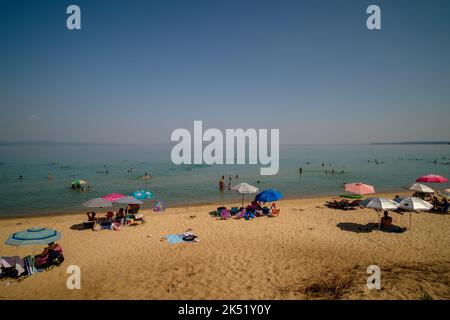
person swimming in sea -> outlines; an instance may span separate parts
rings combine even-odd
[[[303,172],[303,170],[300,166],[299,170],[299,174],[302,174]]]
[[[149,179],[150,177],[147,172],[146,172],[142,178],[143,179]]]

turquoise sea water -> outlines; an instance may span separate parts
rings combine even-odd
[[[212,202],[219,204],[224,201],[240,201],[239,195],[232,191],[218,192],[219,176],[233,174],[232,184],[239,182],[247,182],[260,188],[277,188],[287,197],[306,197],[314,195],[342,194],[342,183],[358,181],[374,185],[377,191],[393,191],[413,182],[419,176],[430,173],[440,174],[450,179],[450,146],[446,145],[314,145],[280,146],[280,170],[276,176],[259,176],[259,165],[198,165],[187,171],[188,166],[176,166],[170,162],[170,146],[104,145],[0,145],[0,216],[10,215],[55,213],[86,210],[80,204],[88,199],[114,192],[128,194],[139,189],[148,189],[155,193],[155,198],[164,200],[168,206]],[[89,182],[92,191],[83,193],[70,189],[70,181],[81,177]],[[149,180],[140,179],[145,172],[149,172],[153,177]],[[52,181],[47,180],[48,171],[54,176]],[[444,184],[436,186],[439,190],[450,185]],[[303,175],[298,174],[298,167],[303,167]],[[129,168],[133,168],[134,174],[127,173]],[[378,165],[373,162],[374,158],[380,161]],[[336,170],[335,174],[330,173],[331,169]],[[23,180],[18,179],[19,175],[23,175]],[[240,179],[234,178],[237,173]]]

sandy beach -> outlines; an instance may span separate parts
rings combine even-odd
[[[0,255],[17,255],[24,256],[33,252],[33,247],[12,247],[2,243],[10,233],[35,226],[54,228],[62,233],[61,243],[66,259],[63,265],[46,272],[35,274],[19,282],[0,281],[0,299],[392,299],[450,299],[450,215],[427,213],[414,213],[412,217],[412,229],[402,234],[382,232],[366,225],[377,222],[378,217],[374,210],[366,209],[343,211],[326,208],[323,203],[333,197],[317,198],[279,201],[280,215],[274,218],[263,217],[250,220],[219,220],[209,215],[217,206],[210,205],[170,208],[163,213],[145,212],[147,223],[141,226],[129,227],[116,231],[79,230],[77,225],[86,220],[84,214],[37,217],[23,217],[2,219],[0,225]],[[69,290],[66,286],[66,267],[77,264],[81,269],[81,290]],[[169,244],[163,237],[168,234],[181,233],[190,229],[201,239],[196,243]],[[378,265],[381,269],[382,290],[369,290],[366,285],[368,275],[366,271],[369,265]],[[409,227],[409,214],[400,215],[393,212],[394,224]],[[37,245],[36,253],[43,249]]]

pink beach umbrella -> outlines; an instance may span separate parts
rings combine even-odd
[[[416,182],[435,183],[443,183],[448,182],[448,179],[439,175],[435,174],[429,174],[416,179]]]
[[[111,202],[114,202],[119,199],[125,197],[125,195],[118,193],[113,193],[106,195],[102,198]]]
[[[350,192],[356,194],[362,195],[367,194],[371,194],[375,193],[375,190],[373,186],[365,184],[358,182],[354,183],[351,183],[345,184],[345,191]]]

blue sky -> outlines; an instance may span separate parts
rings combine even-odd
[[[169,141],[172,130],[182,127],[192,130],[194,120],[203,120],[206,127],[223,128],[279,128],[281,143],[366,143],[379,141],[450,140],[450,105],[450,1],[267,1],[263,0],[157,1],[39,1],[1,0],[0,5],[0,140],[49,140],[106,143],[164,143]],[[366,27],[366,7],[371,4],[380,5],[382,13],[382,31],[369,31]],[[71,4],[79,4],[82,14],[82,31],[69,31],[66,27],[66,7]]]

